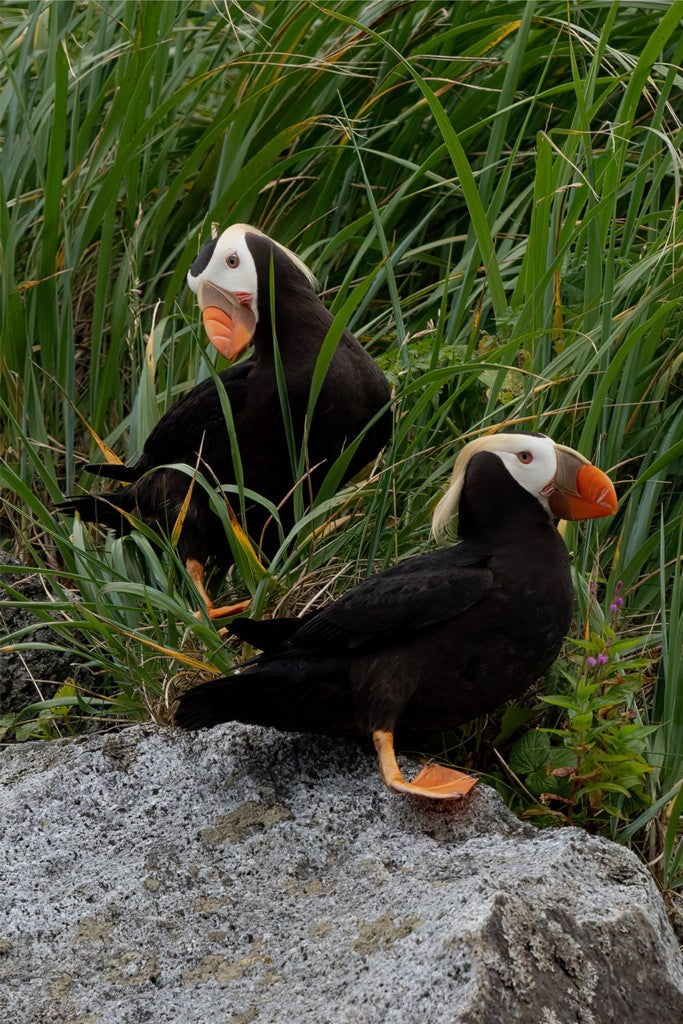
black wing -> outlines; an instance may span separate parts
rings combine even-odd
[[[301,651],[334,653],[371,647],[455,617],[482,599],[492,587],[493,575],[488,566],[489,552],[479,545],[464,543],[444,551],[433,552],[407,560],[351,589],[338,600],[298,620],[288,620],[281,631],[276,620],[259,622],[257,629],[242,629],[240,623],[247,620],[234,620],[237,634],[258,645],[270,655],[294,653]]]
[[[225,421],[218,389],[213,378],[207,378],[180,399],[162,418],[152,431],[144,445],[143,459],[147,459],[150,466],[169,461],[168,453],[176,451],[194,451],[198,449],[204,434],[209,434],[218,427],[224,429]],[[234,365],[218,374],[230,400],[233,416],[237,417],[245,399],[247,379],[255,363],[250,359]]]
[[[142,456],[133,466],[97,464],[85,466],[88,471],[104,477],[130,482],[137,480],[144,472],[169,462],[193,461],[205,434],[208,438],[218,430],[225,429],[225,422],[219,393],[213,378],[207,378],[183,396],[166,412],[153,429],[145,442]],[[245,401],[248,376],[253,368],[253,360],[249,359],[230,367],[219,374],[230,400],[233,416],[237,416]]]

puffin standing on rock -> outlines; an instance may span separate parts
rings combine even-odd
[[[289,730],[374,738],[382,780],[392,790],[439,799],[460,798],[477,780],[438,765],[425,766],[412,783],[404,780],[394,754],[394,736],[413,745],[430,732],[456,727],[526,690],[555,660],[571,622],[573,602],[568,552],[552,517],[578,520],[612,515],[616,509],[616,493],[609,478],[577,452],[540,434],[502,433],[470,441],[458,455],[449,488],[435,510],[432,529],[437,539],[446,540],[453,515],[458,511],[458,544],[408,559],[354,587],[338,600],[301,617],[259,621],[239,618],[230,623],[233,633],[264,652],[243,664],[233,676],[208,682],[180,695],[174,723],[184,728],[201,728],[232,720]]]
[[[301,478],[305,505],[309,506],[331,465],[347,449],[356,445],[339,483],[347,481],[378,455],[391,434],[390,387],[382,372],[348,329],[344,331],[329,362],[310,424],[306,417],[315,367],[333,318],[317,296],[313,275],[296,255],[255,228],[237,223],[202,248],[187,274],[188,285],[197,294],[207,334],[219,353],[232,360],[252,342],[254,355],[219,373],[232,413],[245,491],[253,491],[278,508],[285,536],[294,524],[293,490]],[[204,566],[210,557],[225,571],[233,559],[220,518],[211,510],[209,494],[197,484],[184,472],[163,467],[176,462],[198,467],[210,484],[234,485],[237,477],[220,394],[213,377],[197,385],[163,416],[145,442],[141,457],[132,465],[99,464],[86,466],[89,472],[126,483],[118,490],[66,499],[57,509],[126,533],[132,528],[130,515],[169,534],[182,521],[178,549],[212,619],[243,610],[247,603],[215,609],[204,587]],[[278,532],[263,504],[247,499],[245,528],[269,557],[278,549]],[[303,473],[295,467],[304,443],[306,447]],[[282,371],[283,395],[278,382],[278,359]]]

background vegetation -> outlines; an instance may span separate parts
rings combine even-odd
[[[22,715],[5,718],[6,738],[69,733],[88,721],[154,714],[162,720],[175,684],[200,671],[227,669],[238,655],[210,624],[192,618],[196,599],[169,541],[156,548],[142,532],[124,542],[90,536],[82,526],[51,514],[50,503],[93,482],[78,467],[99,455],[97,436],[127,459],[139,451],[149,429],[183,390],[210,371],[201,324],[184,275],[212,223],[253,222],[302,255],[317,274],[327,303],[363,340],[396,383],[396,437],[373,473],[335,497],[331,486],[269,567],[243,563],[227,592],[254,594],[254,614],[300,609],[427,545],[430,513],[462,440],[503,423],[543,430],[589,455],[615,479],[622,506],[616,518],[566,530],[574,561],[578,611],[574,638],[542,687],[519,705],[440,742],[449,759],[484,771],[517,812],[543,822],[571,820],[636,845],[669,891],[683,882],[676,825],[682,806],[683,735],[681,558],[681,139],[681,2],[333,2],[111,2],[4,4],[0,107],[4,141],[0,157],[2,545],[44,576],[53,598],[31,604],[39,620],[53,621],[54,642],[88,663],[89,683],[40,693]],[[6,647],[25,651],[38,643],[31,626],[4,639]],[[21,593],[6,586],[5,605],[22,605]]]

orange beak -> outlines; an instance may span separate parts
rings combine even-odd
[[[566,520],[582,520],[613,515],[617,509],[617,500],[614,486],[607,475],[570,448],[558,445],[556,449],[557,455],[557,470],[554,480],[542,491],[548,499],[552,514]]]
[[[256,324],[256,319],[250,307],[233,294],[207,281],[201,281],[198,290],[198,300],[207,334],[214,347],[226,358],[232,360],[244,350],[252,340]]]

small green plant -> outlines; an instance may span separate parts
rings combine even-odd
[[[29,740],[50,740],[79,735],[83,730],[84,715],[91,717],[106,708],[112,703],[104,698],[84,698],[74,681],[70,680],[58,688],[52,698],[32,704],[19,713],[0,716],[0,743],[12,737],[18,742]]]
[[[643,645],[642,637],[619,637],[617,630],[619,615],[623,604],[621,580],[617,583],[607,617],[595,616],[595,583],[591,581],[585,638],[570,640],[566,668],[561,668],[561,676],[568,684],[569,692],[543,695],[540,700],[564,713],[558,725],[529,731],[513,744],[509,758],[510,767],[538,802],[523,813],[528,818],[563,820],[593,827],[610,818],[628,822],[650,804],[651,798],[646,780],[653,767],[647,760],[648,738],[658,727],[641,722],[637,699],[648,681],[652,660],[647,657],[634,656]],[[589,624],[598,619],[597,629]]]

